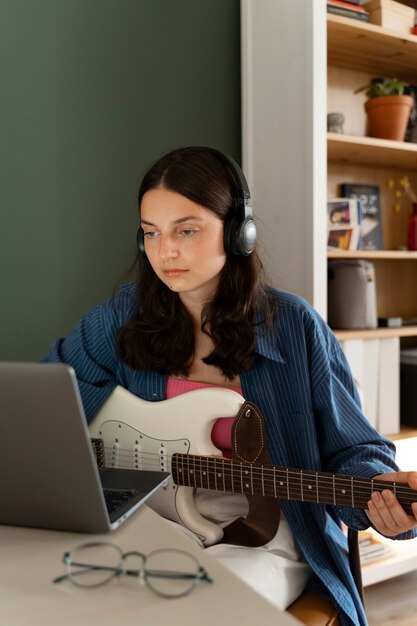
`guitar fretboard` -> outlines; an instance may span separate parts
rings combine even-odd
[[[219,458],[184,454],[174,454],[172,458],[172,474],[174,482],[179,485],[218,491],[242,493],[249,495],[261,495],[267,497],[365,509],[373,491],[387,490],[394,493],[406,511],[411,514],[411,503],[417,501],[417,492],[405,484],[344,475],[289,468],[269,466],[258,466],[241,463],[237,461]]]

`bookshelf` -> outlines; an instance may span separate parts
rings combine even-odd
[[[399,203],[401,208],[394,209],[398,200],[395,196],[395,192],[387,188],[388,179],[396,180],[395,188],[399,189],[398,180],[407,175],[413,188],[417,189],[417,144],[377,139],[366,136],[366,117],[362,107],[366,96],[353,93],[357,88],[376,76],[397,77],[411,83],[417,83],[417,36],[389,31],[378,26],[327,14],[327,111],[337,110],[345,114],[345,134],[327,133],[327,156],[328,164],[327,189],[328,197],[338,197],[341,182],[364,182],[380,185],[381,207],[384,235],[384,250],[373,252],[358,251],[345,253],[328,251],[327,258],[363,258],[375,263],[378,313],[381,317],[395,316],[414,317],[417,313],[417,253],[398,249],[406,247],[406,223],[411,206],[403,197]],[[417,345],[417,326],[406,326],[396,329],[382,329],[359,331],[342,331],[335,333],[342,339],[353,339],[398,336],[404,345]]]
[[[404,196],[397,198],[394,192],[401,189],[399,182],[402,177],[407,176],[413,189],[417,189],[417,144],[372,138],[367,136],[366,117],[363,107],[367,95],[354,92],[377,76],[398,78],[417,85],[417,35],[396,33],[377,26],[338,16],[327,15],[327,111],[341,111],[345,117],[344,134],[327,133],[327,193],[329,198],[340,197],[340,184],[349,182],[379,185],[384,244],[384,249],[372,252],[360,251],[349,252],[327,251],[327,259],[367,259],[375,266],[378,316],[412,318],[417,316],[417,253],[406,251],[407,218],[411,210],[411,201]],[[417,325],[400,327],[357,330],[334,330],[346,353],[357,376],[362,372],[361,384],[367,385],[366,405],[371,406],[370,419],[385,434],[401,434],[399,367],[400,349],[417,346]],[[379,356],[373,361],[384,374],[362,373],[375,350]],[[388,187],[388,180],[394,180],[394,190]],[[374,387],[368,383],[374,379]]]

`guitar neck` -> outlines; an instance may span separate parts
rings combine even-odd
[[[227,459],[184,454],[174,454],[172,458],[172,476],[175,483],[179,485],[218,491],[241,493],[248,495],[259,495],[267,497],[316,503],[338,506],[366,509],[372,492],[388,489],[395,494],[407,513],[411,514],[411,503],[417,501],[417,492],[405,484],[344,475],[281,467],[251,465]]]

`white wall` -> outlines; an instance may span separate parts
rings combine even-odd
[[[323,316],[327,314],[326,214],[326,10],[325,3],[308,0],[242,0],[242,143],[243,165],[252,193],[254,211],[259,226],[262,256],[273,285],[298,293],[309,300]]]

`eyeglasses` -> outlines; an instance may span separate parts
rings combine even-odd
[[[213,582],[208,573],[191,554],[180,550],[172,549],[162,549],[151,552],[147,555],[136,551],[123,552],[118,546],[111,543],[99,542],[82,544],[63,554],[63,561],[67,568],[67,574],[55,578],[53,582],[58,583],[68,579],[75,585],[84,588],[91,588],[100,586],[122,575],[136,577],[140,584],[147,584],[150,589],[159,596],[166,598],[180,597],[188,594],[199,581]],[[126,569],[126,559],[131,556],[140,558],[142,563],[141,569]]]

